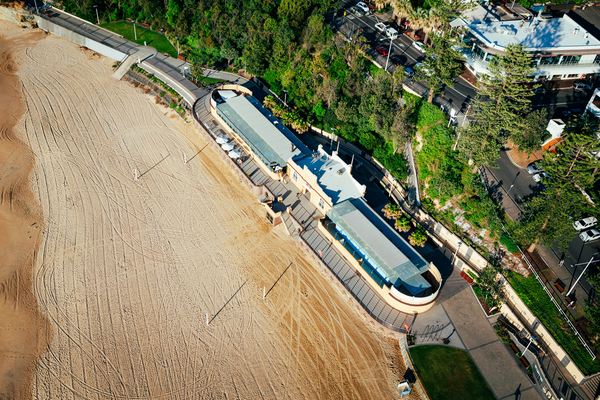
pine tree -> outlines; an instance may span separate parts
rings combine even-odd
[[[507,139],[520,133],[524,118],[530,111],[529,107],[532,90],[526,83],[534,70],[531,64],[531,58],[526,54],[521,45],[511,45],[506,46],[505,54],[496,56],[490,61],[487,74],[482,75],[474,107],[474,118],[463,133],[464,138],[460,147],[461,153],[468,158],[472,158],[476,165],[494,165],[494,161],[498,158],[498,152]],[[486,154],[477,154],[482,151]]]

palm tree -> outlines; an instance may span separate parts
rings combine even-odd
[[[410,219],[404,216],[401,218],[395,221],[395,227],[398,231],[403,232],[408,232],[410,229],[411,223]]]
[[[421,228],[417,228],[414,232],[409,235],[409,240],[411,245],[416,246],[424,247],[425,244],[427,240],[427,234]]]
[[[383,211],[385,217],[389,219],[397,219],[401,217],[404,214],[399,206],[392,203],[388,203],[382,210],[382,213]]]

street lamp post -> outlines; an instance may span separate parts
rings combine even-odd
[[[535,336],[532,335],[530,338],[530,340],[527,346],[523,352],[521,356],[522,357],[524,357],[525,354],[532,342],[532,341],[536,339]]]
[[[462,125],[460,126],[464,126],[465,123],[467,119],[467,115],[468,115],[470,108],[471,110],[471,105],[469,105],[471,104],[467,105],[467,110],[464,116]]]
[[[456,257],[460,247],[462,244],[463,243],[459,241],[458,244],[458,246],[455,252],[451,261],[451,265],[454,265],[454,261]]]
[[[134,32],[135,40],[137,41],[136,25],[136,21],[134,19],[133,21],[134,28]]]
[[[39,14],[39,10],[37,5],[37,1],[35,0],[34,1],[35,5],[36,13]]]
[[[96,12],[97,18],[97,22],[98,26],[100,24],[98,11],[98,7],[99,6],[95,5],[94,6]]]
[[[567,293],[565,297],[569,297],[569,296],[579,281],[586,271],[587,269],[594,259],[594,257],[592,257],[580,275],[575,282],[571,287]]]
[[[331,139],[330,148],[332,151],[333,146],[333,142],[334,136],[335,128],[332,128],[332,132]]]
[[[507,196],[508,195],[510,191],[514,186],[514,184],[512,184],[507,192]]]
[[[177,52],[178,58],[180,53],[179,46],[179,37],[176,37],[177,43]]]
[[[286,107],[287,109],[287,90],[283,89],[284,95],[284,104]]]
[[[391,53],[392,42],[392,38],[390,36],[390,43],[388,51],[388,55],[387,55],[385,71],[387,71],[389,62],[389,58]]]

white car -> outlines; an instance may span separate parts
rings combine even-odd
[[[578,231],[580,231],[594,227],[597,223],[597,219],[594,217],[589,217],[576,221],[573,223],[573,227]]]
[[[536,174],[542,172],[543,170],[535,164],[530,164],[526,169],[526,171],[530,174]]]
[[[395,29],[390,27],[386,27],[385,34],[387,37],[388,38],[393,40],[398,38],[398,31]]]
[[[378,22],[380,23],[375,24],[375,29],[381,33],[384,33],[386,31],[387,27],[383,22]]]
[[[416,41],[412,43],[413,48],[414,47],[422,53],[426,53],[425,52],[424,44],[423,43],[419,41]]]
[[[356,6],[366,13],[367,14],[371,13],[370,12],[370,10],[367,4],[361,1],[362,2],[358,2]]]
[[[534,175],[533,176],[533,180],[538,183],[544,178],[550,178],[550,177],[547,173],[543,172],[541,172]]]
[[[596,229],[590,229],[592,230],[585,231],[579,234],[580,237],[583,242],[587,242],[595,240],[599,238],[600,238],[600,232]]]

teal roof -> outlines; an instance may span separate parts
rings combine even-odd
[[[429,270],[429,263],[408,243],[361,199],[348,200],[334,206],[326,215],[336,224],[336,229],[350,242],[380,274],[396,287],[403,285],[414,295],[415,295],[432,286],[421,275]]]
[[[282,167],[286,165],[288,159],[298,157],[310,150],[290,131],[274,117],[265,109],[261,112],[263,106],[253,97],[236,96],[216,105],[217,112],[225,121],[244,141],[252,150],[255,155],[260,158],[262,162],[268,165],[272,162],[276,162]]]

